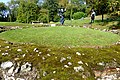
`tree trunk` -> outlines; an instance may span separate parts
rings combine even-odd
[[[102,23],[104,20],[104,14],[102,12]]]

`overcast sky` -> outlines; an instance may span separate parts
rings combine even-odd
[[[2,2],[6,3],[12,0],[0,0],[0,2]],[[41,1],[43,0],[38,0]]]
[[[0,0],[0,2],[2,2],[6,3],[10,1],[11,0]]]

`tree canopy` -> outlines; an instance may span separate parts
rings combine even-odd
[[[103,14],[108,14],[116,16],[120,16],[120,1],[118,0],[11,0],[7,5],[3,3],[0,3],[0,21],[9,21],[13,22],[15,21],[25,23],[29,23],[33,21],[47,22],[54,21],[59,21],[60,16],[58,15],[59,11],[59,9],[63,8],[65,11],[63,15],[64,15],[66,19],[71,19],[75,17],[73,17],[74,13],[83,12],[87,15],[89,15],[92,8],[93,9],[94,9],[97,15],[102,15],[102,21],[104,18]],[[5,14],[6,13],[8,14]]]

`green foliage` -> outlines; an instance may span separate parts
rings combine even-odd
[[[7,8],[5,4],[1,2],[0,3],[0,21],[6,21],[5,18],[5,14],[3,13],[7,12]]]
[[[60,16],[56,15],[55,15],[54,20],[56,22],[60,21]]]
[[[43,7],[48,10],[49,10],[49,21],[54,21],[55,16],[57,15],[58,7],[58,0],[45,0],[43,4]]]
[[[76,19],[74,20],[79,19],[81,19],[79,18],[85,17],[85,13],[83,12],[77,12],[73,14],[73,19]]]
[[[37,4],[33,1],[28,0],[28,1],[21,0],[19,4],[18,12],[17,21],[20,22],[28,23],[36,20],[37,18],[36,14],[38,7],[37,9]]]
[[[38,19],[40,22],[47,23],[48,19],[48,18],[46,14],[41,14],[43,15],[40,15]]]
[[[54,21],[52,22],[60,21],[57,19],[59,19],[57,15],[58,13],[58,9],[61,8],[65,8],[66,10],[66,12],[64,14],[66,19],[73,19],[73,14],[77,12],[83,12],[88,15],[91,13],[91,9],[94,8],[96,12],[97,15],[102,14],[102,21],[104,18],[103,14],[104,15],[106,13],[110,13],[108,14],[118,16],[120,15],[119,8],[120,10],[120,1],[118,0],[99,0],[101,1],[97,0],[69,0],[71,1],[65,0],[43,0],[43,2],[41,2],[38,0],[11,0],[8,4],[8,5],[3,4],[2,2],[1,5],[1,9],[5,9],[6,8],[7,10],[6,6],[8,7],[8,11],[9,11],[8,17],[5,17],[5,20],[4,20],[3,13],[4,12],[0,12],[2,22],[6,20],[14,22],[15,21],[25,23],[29,23],[33,21],[36,21],[40,19],[41,14],[43,14],[43,16],[42,17],[42,22],[44,18],[45,19],[46,19],[44,16],[48,15],[47,16],[47,21],[47,22]],[[44,14],[41,11],[43,10],[43,12],[45,8],[47,11],[48,12]],[[4,8],[2,8],[3,6],[4,5]],[[83,3],[87,2],[86,3],[86,4]],[[45,20],[44,23],[45,22],[46,22]],[[2,15],[1,14],[2,13]]]

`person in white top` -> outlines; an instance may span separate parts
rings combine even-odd
[[[91,23],[94,23],[95,15],[96,15],[94,10],[92,8],[91,19]]]

